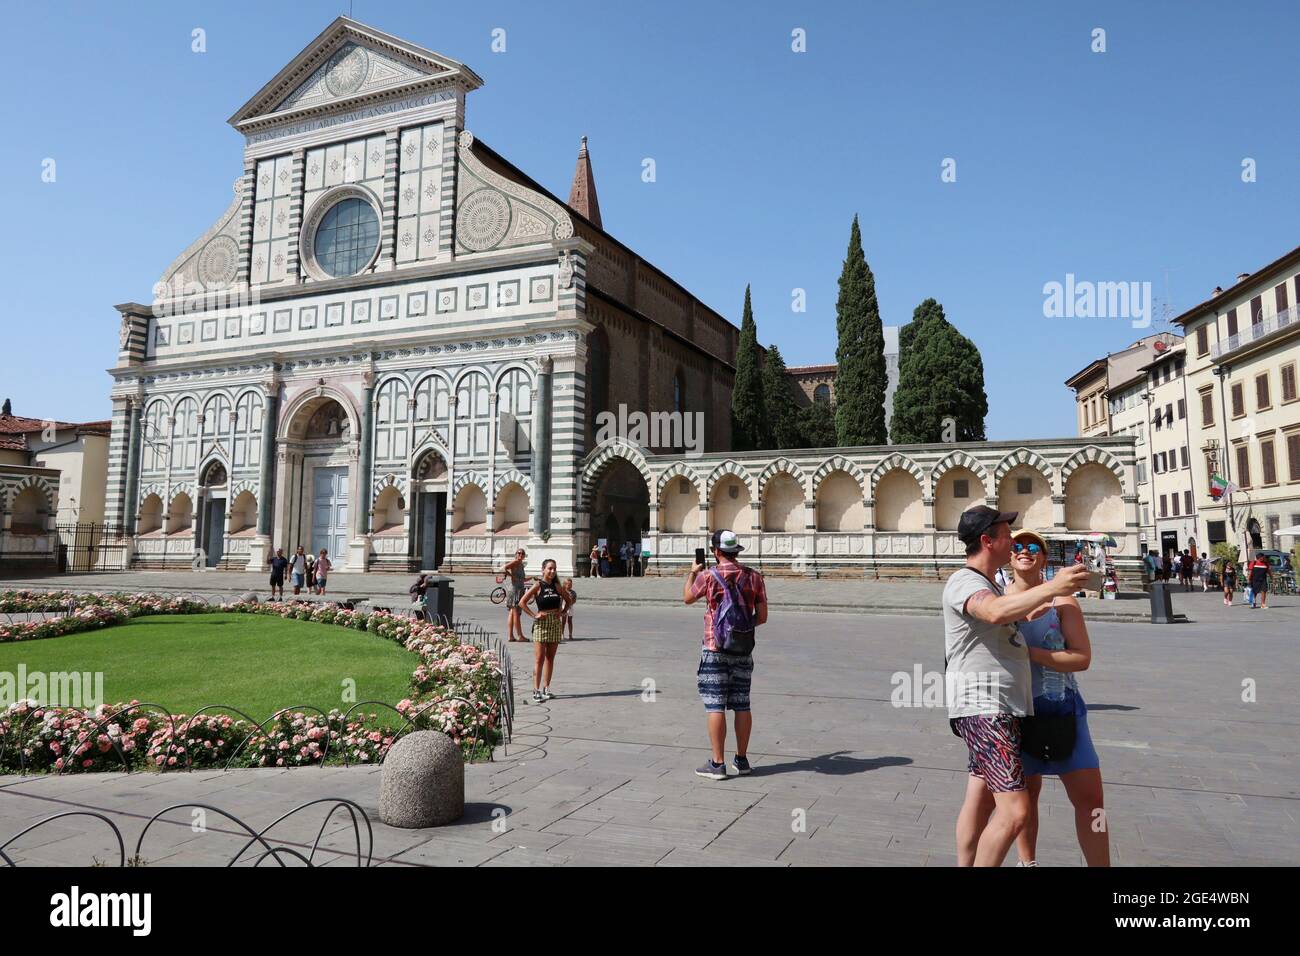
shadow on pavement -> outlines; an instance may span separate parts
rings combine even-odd
[[[909,765],[913,763],[911,758],[896,756],[869,758],[857,758],[845,756],[849,751],[840,751],[814,757],[783,763],[755,765],[751,772],[751,776],[763,776],[781,773],[804,772],[812,772],[830,775],[847,775],[861,773],[885,767]]]

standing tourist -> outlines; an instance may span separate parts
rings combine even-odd
[[[1033,715],[1022,722],[1022,759],[1029,798],[1029,817],[1016,842],[1021,866],[1037,866],[1036,849],[1039,826],[1038,802],[1044,774],[1059,777],[1074,808],[1075,828],[1080,847],[1088,866],[1110,866],[1108,830],[1095,824],[1104,817],[1103,792],[1098,756],[1088,729],[1086,707],[1074,673],[1090,667],[1091,649],[1083,612],[1073,596],[1059,596],[1029,612],[1017,626],[1028,647],[1032,675]],[[1009,595],[1025,592],[1041,585],[1047,561],[1047,542],[1034,531],[1023,530],[1013,535],[1012,564],[1014,579],[1005,592]]]
[[[1267,599],[1269,580],[1271,573],[1271,566],[1266,556],[1257,553],[1255,558],[1248,567],[1249,582],[1251,590],[1250,607],[1256,608],[1256,601],[1260,601],[1259,608],[1267,609]]]
[[[1236,570],[1232,561],[1225,561],[1225,565],[1223,575],[1223,584],[1224,604],[1228,606],[1232,606],[1236,580]]]
[[[282,548],[277,548],[275,554],[270,561],[270,600],[283,600],[283,591],[285,574],[290,562],[285,556]]]
[[[948,577],[942,598],[945,633],[946,681],[950,727],[968,746],[968,774],[965,797],[956,825],[957,859],[960,866],[1000,866],[1010,847],[1028,822],[1030,807],[1021,757],[1021,718],[1032,714],[1032,675],[1028,650],[1014,623],[1056,597],[1069,595],[1081,589],[1090,574],[1084,563],[1074,563],[1056,573],[1051,580],[1019,593],[1005,595],[992,578],[1009,561],[1012,553],[1011,523],[1018,515],[978,505],[960,515],[957,534],[966,547],[966,565]]]
[[[316,575],[315,558],[311,553],[306,554],[306,589],[308,594],[314,593],[316,584],[315,579]]]
[[[601,576],[599,563],[600,559],[599,549],[598,545],[593,544],[589,557],[589,577],[598,578]]]
[[[703,598],[706,603],[703,644],[697,673],[698,690],[705,707],[711,757],[695,774],[714,780],[725,779],[726,710],[733,710],[736,747],[733,769],[740,775],[751,773],[747,750],[752,730],[750,695],[753,667],[752,655],[756,628],[767,622],[768,606],[763,575],[737,562],[736,557],[743,548],[733,530],[716,530],[711,541],[716,566],[706,571],[705,564],[693,564],[684,584],[684,603],[690,605]]]
[[[293,579],[293,595],[298,596],[305,583],[307,568],[307,560],[304,547],[300,544],[296,550],[290,566]]]
[[[567,578],[562,582],[562,586],[569,596],[569,602],[565,612],[565,619],[568,636],[568,640],[573,640],[574,636],[573,607],[578,599],[576,592],[573,587],[573,579]]]
[[[553,698],[550,688],[556,653],[561,640],[565,613],[571,601],[570,595],[557,580],[557,564],[552,558],[543,561],[541,577],[524,595],[521,604],[522,611],[533,618],[532,637],[535,649],[533,701],[539,703]],[[530,605],[535,598],[538,611],[533,612]]]
[[[521,548],[515,552],[514,558],[504,566],[501,575],[497,576],[496,582],[501,583],[508,575],[509,583],[507,595],[508,642],[518,641],[523,643],[526,639],[522,631],[520,603],[525,591],[525,569],[526,551]]]

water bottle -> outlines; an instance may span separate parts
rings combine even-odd
[[[1042,666],[1042,680],[1043,696],[1051,700],[1063,700],[1068,686],[1068,681],[1066,673]],[[1057,622],[1053,620],[1043,638],[1043,647],[1048,650],[1063,650],[1065,646],[1064,639]]]

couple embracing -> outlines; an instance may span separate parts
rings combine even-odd
[[[1038,800],[1044,774],[1059,777],[1073,806],[1078,843],[1089,866],[1109,866],[1109,847],[1098,758],[1088,730],[1087,711],[1074,674],[1090,666],[1091,649],[1083,614],[1072,594],[1084,589],[1090,572],[1082,563],[1060,569],[1050,581],[1043,579],[1048,556],[1045,540],[1032,530],[1011,531],[1018,515],[978,505],[961,515],[957,533],[966,548],[967,565],[949,577],[942,595],[950,727],[967,745],[969,776],[956,830],[958,865],[1000,866],[1014,841],[1022,866],[1037,866]],[[994,578],[1009,562],[1014,576],[1004,589]]]

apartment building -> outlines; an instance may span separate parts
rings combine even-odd
[[[1196,482],[1192,465],[1191,434],[1185,385],[1186,371],[1185,347],[1181,345],[1157,348],[1156,358],[1141,369],[1146,378],[1142,397],[1150,425],[1148,449],[1151,478],[1149,490],[1154,513],[1154,532],[1150,549],[1164,555],[1188,550],[1197,555],[1204,545],[1204,537],[1198,537]]]
[[[1183,328],[1186,345],[1184,385],[1191,411],[1190,429],[1199,533],[1209,545],[1227,540],[1246,547],[1291,549],[1297,538],[1280,535],[1277,529],[1300,524],[1300,395],[1297,390],[1297,368],[1300,363],[1300,251],[1298,247],[1253,273],[1242,273],[1228,290],[1216,288],[1209,298],[1172,320]],[[1208,494],[1210,475],[1218,473],[1241,489],[1227,501],[1213,501]]]

